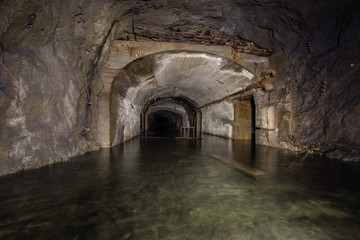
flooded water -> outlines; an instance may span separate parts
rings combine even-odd
[[[114,148],[93,152],[64,163],[0,178],[0,239],[180,239],[208,240],[215,239],[287,239],[360,239],[360,172],[358,167],[303,154],[253,145],[249,142],[234,141],[208,136],[202,140],[148,139],[136,139]],[[211,157],[207,154],[218,154],[266,172],[268,177],[261,179],[251,178]]]

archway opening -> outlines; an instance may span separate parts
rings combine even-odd
[[[179,137],[188,138],[201,138],[202,133],[215,135],[234,139],[234,107],[232,101],[218,101],[227,96],[231,96],[249,86],[255,85],[258,81],[257,77],[242,66],[228,58],[211,53],[182,50],[174,50],[155,53],[138,58],[122,68],[114,79],[111,90],[110,139],[111,145],[115,145],[139,135],[148,136],[150,126],[149,115],[159,111],[169,111],[181,115],[182,125],[180,129],[184,130],[177,133]],[[172,117],[162,117],[155,121],[151,128],[155,129],[162,125],[170,127],[165,127],[161,130],[172,129]],[[169,134],[161,133],[162,137]]]
[[[195,105],[191,101],[186,99],[182,97],[169,97],[165,98],[154,99],[147,103],[143,109],[141,116],[141,131],[143,136],[154,137],[181,137],[180,129],[185,127],[190,128],[198,129],[200,130],[201,124],[197,119],[198,114],[195,111]]]
[[[168,111],[160,110],[148,116],[148,122],[147,136],[164,137],[174,137],[178,136],[178,131],[179,133],[180,128],[183,124],[182,118],[180,114],[174,112]]]

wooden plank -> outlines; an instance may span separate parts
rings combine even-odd
[[[252,168],[240,163],[227,158],[221,156],[216,154],[209,154],[207,155],[215,159],[219,160],[227,165],[228,165],[251,177],[256,178],[262,177],[266,175],[267,174],[263,171],[258,169]]]

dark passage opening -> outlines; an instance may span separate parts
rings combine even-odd
[[[158,111],[148,116],[149,125],[148,130],[148,136],[165,137],[174,137],[178,136],[179,131],[181,126],[182,126],[182,119],[181,115],[174,112],[168,111]]]
[[[147,137],[180,137],[180,127],[196,127],[196,130],[201,131],[201,119],[196,116],[200,115],[195,112],[195,104],[189,100],[182,97],[168,97],[166,98],[160,98],[154,99],[146,103],[144,107],[140,116],[141,120],[141,124],[140,127],[142,136]]]

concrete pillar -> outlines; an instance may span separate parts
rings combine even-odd
[[[196,112],[196,138],[201,138],[201,131],[202,131],[201,127],[202,119],[202,115],[200,111]]]
[[[251,101],[252,100],[236,100],[234,103],[234,113],[235,127],[234,138],[237,139],[250,139],[252,138],[253,128],[253,120],[254,122],[253,115],[253,107]]]
[[[256,143],[262,145],[268,146],[270,147],[274,147],[278,146],[277,136],[276,131],[276,114],[275,107],[273,106],[266,106],[262,107],[257,107],[256,116],[256,127],[260,129],[256,129]]]
[[[273,106],[267,106],[265,107],[257,107],[256,112],[256,127],[259,128],[270,130],[274,130],[276,125],[276,118],[275,107]]]

